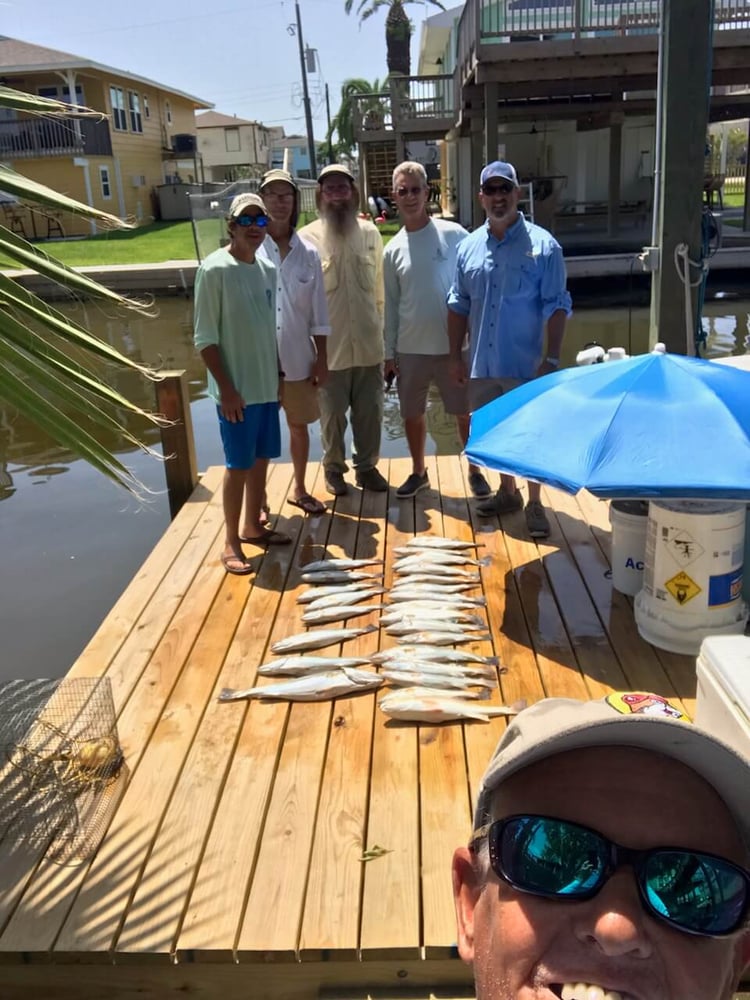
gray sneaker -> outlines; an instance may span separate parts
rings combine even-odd
[[[374,492],[386,492],[388,489],[388,483],[377,468],[373,467],[356,473],[356,483],[360,488]]]
[[[426,489],[430,486],[428,474],[426,471],[422,474],[412,473],[402,485],[396,490],[396,496],[400,499],[404,499],[413,497],[421,490]]]
[[[477,505],[475,509],[480,516],[491,517],[509,513],[523,509],[523,500],[520,491],[516,489],[514,492],[510,492],[501,487],[491,499]]]
[[[537,500],[533,500],[528,502],[525,508],[525,517],[528,531],[532,538],[545,538],[549,536],[550,532],[550,526],[545,511],[541,502]]]
[[[325,484],[327,491],[336,496],[343,496],[347,494],[347,485],[343,475],[339,470],[327,470],[325,473]]]

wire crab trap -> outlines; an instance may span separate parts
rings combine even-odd
[[[20,842],[47,847],[47,857],[63,864],[83,859],[96,849],[124,786],[127,770],[118,738],[110,681],[106,678],[65,678],[61,680],[19,680],[0,684],[0,838],[6,843]]]

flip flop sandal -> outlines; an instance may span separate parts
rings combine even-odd
[[[262,546],[285,545],[291,543],[291,537],[275,530],[268,530],[263,535],[255,537],[249,536],[240,536],[240,542]]]
[[[250,562],[241,557],[234,554],[228,555],[222,552],[221,561],[226,572],[235,575],[246,575],[253,572],[253,568]]]
[[[260,520],[261,524],[270,524],[270,506],[264,503],[261,507]]]
[[[289,497],[287,502],[291,505],[299,508],[309,515],[316,515],[325,513],[327,509],[323,503],[308,493],[297,498]]]

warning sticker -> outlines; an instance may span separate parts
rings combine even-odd
[[[682,570],[670,579],[666,581],[664,585],[672,596],[680,605],[684,605],[700,593],[702,588]]]
[[[679,565],[686,566],[702,556],[705,550],[690,533],[683,528],[662,527],[662,541],[671,555]]]

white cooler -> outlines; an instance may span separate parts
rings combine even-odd
[[[696,662],[697,684],[696,722],[750,758],[750,636],[715,635],[704,639]]]

